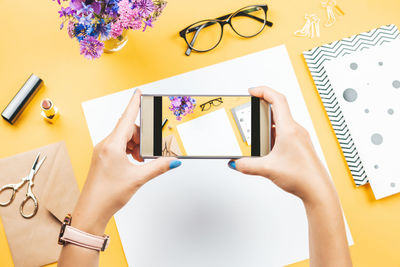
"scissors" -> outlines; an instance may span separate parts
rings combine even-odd
[[[168,148],[170,145],[169,146],[166,140],[165,143],[164,147],[162,151],[162,155],[165,156],[169,157],[172,156],[179,156],[174,152],[172,151]]]
[[[25,219],[29,219],[36,215],[38,208],[38,202],[35,196],[32,192],[32,188],[34,184],[33,179],[35,175],[39,169],[46,158],[46,156],[39,162],[40,153],[38,153],[32,167],[29,172],[28,176],[22,178],[20,183],[12,184],[7,184],[0,188],[0,194],[6,190],[13,190],[12,194],[8,202],[0,202],[0,206],[7,206],[12,203],[19,188],[23,186],[28,181],[28,186],[25,199],[22,202],[20,206],[20,213]],[[35,208],[31,214],[24,214],[24,206],[29,200],[33,201]]]

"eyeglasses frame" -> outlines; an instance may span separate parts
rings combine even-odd
[[[192,50],[198,52],[207,52],[213,49],[218,46],[222,39],[224,26],[227,24],[229,24],[233,31],[240,36],[244,38],[249,38],[253,37],[257,35],[263,31],[266,25],[272,27],[273,23],[267,20],[267,15],[268,7],[265,3],[265,5],[250,5],[242,8],[232,13],[219,17],[215,19],[207,19],[196,22],[190,25],[184,29],[179,32],[180,37],[182,37],[185,41],[188,46],[188,48],[185,53],[188,57]],[[252,7],[258,7],[262,8],[265,14],[265,21],[259,18],[248,14],[245,15],[251,17],[256,20],[262,22],[263,24],[262,28],[256,33],[250,36],[246,36],[241,34],[236,31],[232,24],[232,18],[236,16],[238,13],[247,8],[251,8]],[[219,24],[221,28],[221,32],[219,40],[214,46],[208,49],[204,50],[198,50],[192,46],[194,43],[200,30],[205,27],[207,27],[215,24],[215,22]],[[194,28],[193,31],[196,30],[196,32],[190,44],[186,37],[188,30],[192,27],[197,24],[201,23],[205,22],[203,27],[199,28]],[[212,24],[207,25],[211,22]]]

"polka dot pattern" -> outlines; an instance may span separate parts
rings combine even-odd
[[[352,88],[347,88],[343,93],[343,98],[348,102],[353,102],[357,99],[358,95],[356,90]]]
[[[383,142],[383,138],[381,134],[377,133],[376,133],[372,135],[371,138],[371,142],[375,145],[381,145]]]

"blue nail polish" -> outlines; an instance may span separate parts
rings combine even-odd
[[[175,160],[171,161],[169,166],[171,170],[172,169],[179,167],[182,163],[182,162],[178,160]]]
[[[234,161],[229,161],[228,166],[230,168],[236,170],[236,162]]]

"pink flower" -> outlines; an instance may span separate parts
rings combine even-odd
[[[136,30],[141,28],[142,26],[142,22],[137,8],[133,8],[132,3],[128,0],[123,0],[118,3],[119,9],[118,11],[119,17],[116,23],[119,23],[122,28],[127,29],[132,29]]]
[[[120,36],[122,34],[123,30],[124,29],[119,21],[117,21],[113,23],[112,22],[110,34],[111,38],[116,38]]]
[[[83,0],[71,0],[70,3],[70,7],[75,10],[80,10],[83,6],[82,4]]]
[[[89,36],[88,36],[80,42],[80,54],[83,55],[88,59],[94,59],[98,58],[102,55],[104,46],[104,44],[96,39],[95,37]]]
[[[132,4],[128,1],[130,0],[123,0],[118,3],[119,9],[118,11],[119,15],[119,21],[124,28],[129,28],[129,24],[130,24],[134,17],[134,9],[132,9]]]
[[[94,13],[99,14],[100,14],[101,10],[101,3],[96,1],[94,1],[91,3],[91,7],[93,8]]]
[[[134,19],[136,20],[132,20],[129,26],[129,28],[134,29],[132,30],[137,30],[141,28],[142,27],[142,23],[141,19]]]
[[[75,36],[75,24],[70,20],[68,24],[67,30],[68,34],[71,39]]]

